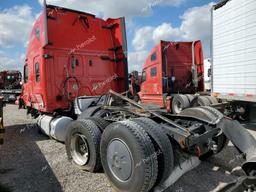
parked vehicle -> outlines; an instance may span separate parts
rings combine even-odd
[[[103,168],[113,187],[118,191],[128,191],[132,192],[149,191],[155,187],[162,184],[171,176],[177,179],[173,170],[182,161],[181,157],[196,156],[203,159],[220,152],[225,147],[227,139],[230,139],[239,150],[244,153],[247,160],[242,166],[247,175],[255,175],[256,150],[256,140],[237,122],[226,118],[217,110],[208,106],[189,107],[192,105],[197,106],[202,99],[201,106],[216,98],[192,95],[204,90],[203,73],[203,61],[202,50],[200,41],[188,42],[162,42],[154,48],[144,64],[141,82],[137,73],[127,74],[127,48],[124,18],[102,20],[90,14],[45,4],[44,11],[38,18],[33,27],[24,68],[24,84],[20,102],[33,116],[38,117],[38,124],[44,133],[57,140],[65,142],[68,159],[82,169],[91,172],[95,172]],[[75,46],[90,36],[95,36],[94,41],[84,46]],[[130,81],[132,90],[128,91],[128,77]],[[140,104],[134,100],[140,99]],[[236,139],[238,134],[240,139]]]
[[[256,64],[255,66],[256,58],[256,49],[255,45],[256,41],[256,29],[255,25],[256,19],[256,2],[248,0],[225,0],[216,5],[213,6],[212,11],[212,56],[211,60],[212,64],[212,95],[223,101],[228,101],[227,114],[228,115],[239,120],[251,122],[256,122]]]
[[[1,146],[4,142],[4,137],[5,131],[3,123],[3,109],[4,105],[3,104],[3,99],[5,98],[1,97],[0,98],[0,144]]]
[[[173,42],[161,41],[161,43],[153,48],[144,65],[142,73],[142,77],[141,90],[139,94],[141,101],[148,104],[154,104],[162,108],[167,108],[171,112],[176,114],[181,112],[182,109],[189,108],[195,98],[194,94],[197,93],[204,92],[204,65],[201,41],[187,42]],[[207,106],[214,103],[211,100],[217,103],[212,96],[199,96],[195,104]]]
[[[85,96],[101,95],[105,93],[110,89],[120,92],[126,91],[128,87],[127,76],[127,72],[126,39],[124,22],[124,18],[103,20],[95,17],[94,15],[64,8],[48,5],[45,10],[46,13],[41,14],[34,24],[30,38],[24,68],[24,80],[22,96],[22,100],[29,111],[33,116],[37,116],[41,113],[52,113],[57,112],[61,113],[70,112],[74,109],[72,103],[76,97]],[[110,81],[103,85],[107,78]]]
[[[204,71],[205,71],[204,75],[204,79],[205,91],[210,92],[211,92],[211,59],[205,59],[204,62]]]
[[[8,70],[4,71],[1,71],[0,74],[0,96],[3,96],[4,98],[4,102],[16,101],[17,97],[21,94],[21,89],[22,75],[20,71],[12,70]]]

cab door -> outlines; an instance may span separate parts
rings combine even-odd
[[[73,55],[69,55],[68,60],[69,65],[68,66],[68,72],[64,81],[64,85],[65,97],[69,100],[73,100],[81,94],[81,86],[87,81],[83,81],[83,78],[87,78],[84,76],[84,72],[83,70],[84,66],[82,58],[82,56],[78,54],[71,54]]]
[[[42,81],[42,65],[41,58],[38,54],[38,56],[34,57],[32,68],[32,72],[33,71],[31,75],[32,75],[31,80],[32,78],[32,91],[33,93],[31,99],[32,104],[34,108],[39,110],[44,107],[44,104],[42,94],[42,89],[41,85]]]
[[[158,51],[153,51],[149,58],[147,60],[146,66],[142,74],[142,79],[143,81],[141,85],[140,99],[145,103],[154,104],[161,107],[164,107],[163,95],[163,91],[162,84],[163,86],[162,79],[162,73],[161,56]]]
[[[41,57],[37,56],[34,58],[33,65],[33,76],[35,77],[32,77],[34,80],[33,92],[36,93],[40,93],[41,89],[40,85],[41,81],[41,63],[39,58]]]

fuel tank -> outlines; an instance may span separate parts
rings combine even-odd
[[[50,116],[46,115],[42,115],[40,116],[39,117],[37,123],[43,133],[59,141],[64,142],[65,140],[66,135],[67,131],[67,126],[73,119],[69,117],[64,116],[58,117],[57,118]]]

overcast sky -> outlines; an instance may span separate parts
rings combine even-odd
[[[207,0],[47,0],[47,3],[92,13],[103,18],[125,16],[128,40],[128,51],[129,70],[137,70],[141,71],[142,66],[146,57],[151,49],[161,40],[176,41],[189,41],[201,39],[204,46],[204,53],[205,57],[209,57],[210,31],[210,9],[214,2]],[[28,41],[28,37],[35,19],[42,9],[42,0],[0,0],[0,70],[7,69],[22,69],[23,64],[26,52],[26,48]]]

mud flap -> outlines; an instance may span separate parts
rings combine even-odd
[[[154,190],[154,192],[162,192],[164,191],[171,186],[181,177],[186,173],[192,170],[198,166],[199,166],[201,162],[198,157],[190,155],[186,153],[179,151],[175,151],[175,157],[176,161],[175,162],[175,166],[173,170],[165,182],[160,185],[157,186]]]
[[[245,191],[243,192],[249,191],[254,192],[252,191],[256,191],[256,177],[245,177],[243,176],[230,183],[229,183],[222,188],[223,189],[218,190],[218,192],[240,192]]]
[[[246,174],[252,176],[256,176],[256,139],[250,134],[248,130],[243,127],[238,121],[231,120],[227,118],[224,117],[222,113],[213,108],[209,107],[196,107],[194,108],[190,108],[186,109],[179,114],[178,116],[189,117],[195,118],[216,126],[222,130],[222,131],[225,135],[234,145],[236,147],[243,153],[246,158],[246,162],[242,165],[242,169],[244,170]]]
[[[256,176],[256,141],[254,137],[250,134],[248,130],[243,127],[238,121],[231,120],[224,118],[220,123],[220,127],[225,135],[233,144],[235,146],[243,153],[246,158],[246,162],[242,165],[242,169],[244,170],[246,174],[252,176]]]

